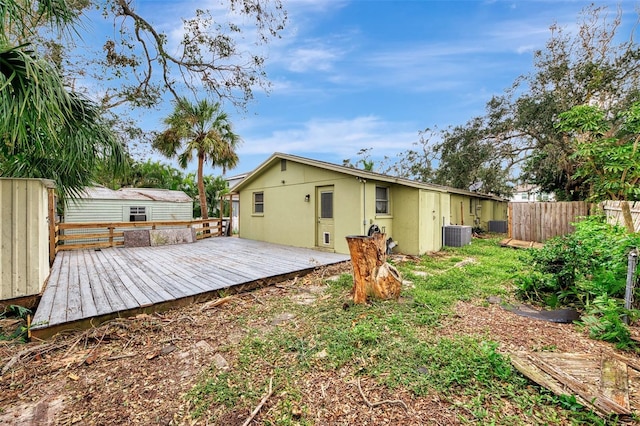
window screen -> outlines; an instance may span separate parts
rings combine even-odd
[[[320,196],[321,198],[321,218],[333,218],[333,192],[321,192]]]
[[[376,214],[389,214],[389,188],[385,187],[376,186]]]

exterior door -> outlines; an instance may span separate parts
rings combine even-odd
[[[334,249],[334,186],[324,186],[316,188],[316,197],[317,203],[316,207],[317,211],[317,234],[316,245],[321,248]]]

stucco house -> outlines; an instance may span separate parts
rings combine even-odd
[[[397,250],[406,254],[421,254],[442,249],[443,225],[466,225],[487,228],[490,220],[507,220],[507,202],[499,197],[413,181],[287,154],[275,153],[234,187],[240,198],[240,237],[294,246],[329,250],[345,254],[349,253],[345,237],[349,235],[367,235],[370,226],[375,224],[398,244]]]
[[[85,188],[77,198],[69,198],[66,202],[64,212],[64,222],[72,223],[87,222],[123,222],[146,221],[192,220],[193,215],[193,201],[188,195],[181,191],[151,188],[123,188],[115,190],[100,186]]]

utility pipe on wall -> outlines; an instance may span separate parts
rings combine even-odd
[[[367,232],[366,227],[367,223],[366,222],[366,180],[362,178],[358,177],[356,179],[363,184],[363,235],[366,235]]]

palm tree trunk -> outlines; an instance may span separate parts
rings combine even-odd
[[[201,215],[202,219],[208,219],[208,209],[206,195],[203,178],[203,174],[204,156],[205,156],[203,152],[198,152],[198,159],[197,180],[198,190],[200,202],[201,211]]]

